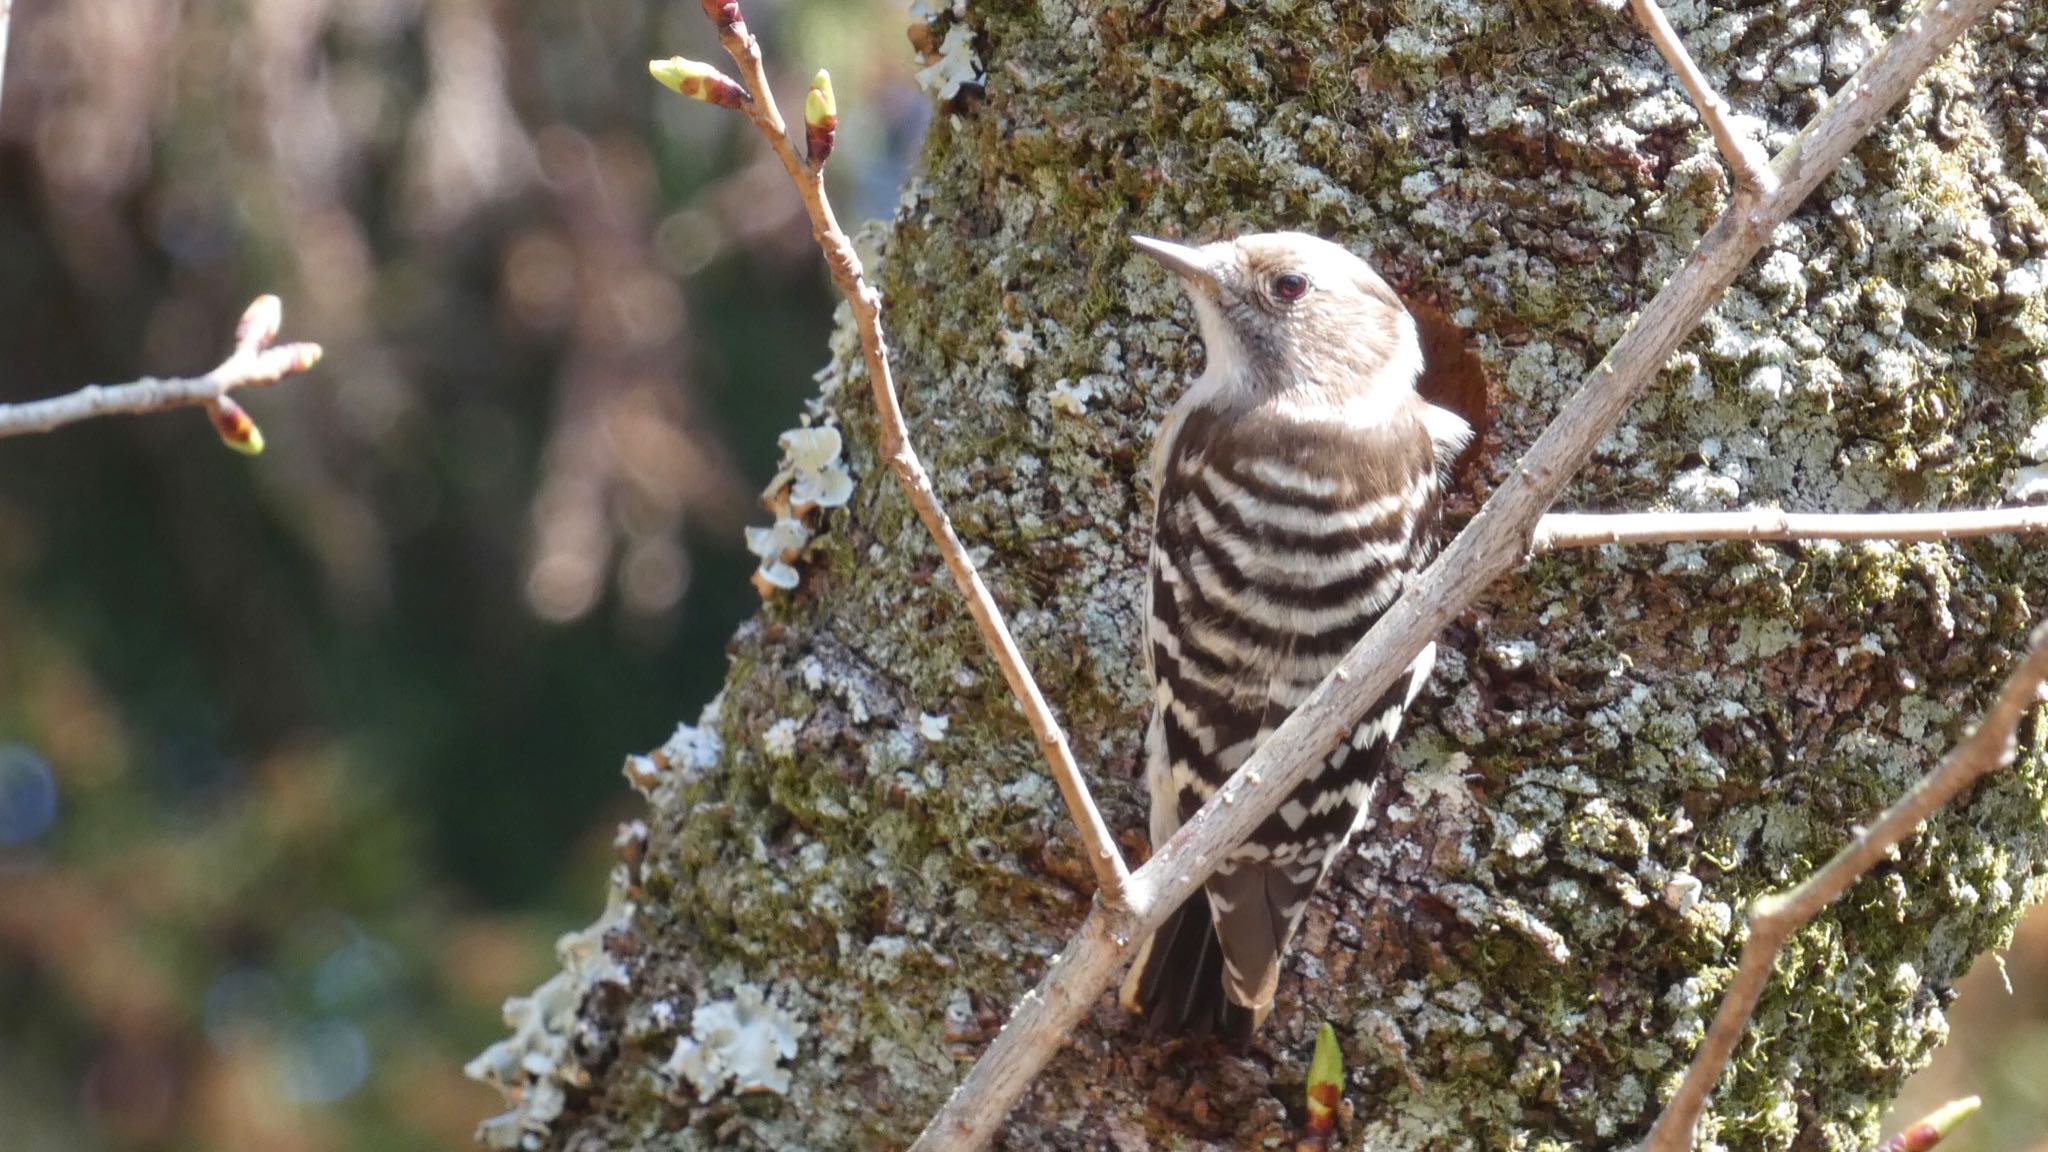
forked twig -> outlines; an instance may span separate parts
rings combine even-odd
[[[1753,199],[1774,189],[1776,177],[1761,146],[1735,130],[1729,119],[1733,109],[1706,80],[1656,0],[1629,0],[1630,8],[1684,87],[1729,167],[1737,192],[1742,198]]]
[[[823,161],[830,148],[838,114],[823,72],[806,102],[807,159],[796,152],[766,76],[758,41],[746,27],[735,0],[703,0],[703,6],[740,74],[738,84],[707,66],[677,59],[650,66],[656,77],[681,93],[744,112],[773,149],[799,193],[836,287],[851,307],[878,418],[880,455],[888,464],[933,541],[1029,725],[1080,834],[1104,907],[1122,907],[1130,875],[1065,738],[992,596],[938,500],[929,477],[912,446],[897,395],[881,324],[881,296],[867,281],[854,246],[837,223],[823,183]]]
[[[116,414],[138,414],[192,406],[207,408],[219,436],[233,449],[252,454],[263,449],[261,432],[228,393],[239,388],[265,387],[311,369],[321,359],[322,349],[316,344],[302,342],[271,347],[282,323],[281,305],[276,297],[265,295],[252,302],[238,324],[235,349],[221,364],[200,378],[146,379],[119,385],[91,385],[61,397],[0,406],[0,437],[45,432],[90,418]]]
[[[2023,718],[2040,700],[2040,687],[2048,675],[2048,622],[2032,634],[2031,649],[1977,726],[1941,763],[1814,874],[1790,890],[1760,898],[1753,907],[1737,970],[1693,1059],[1644,1146],[1647,1152],[1685,1152],[1691,1148],[1696,1121],[1743,1033],[1785,942],[1933,814],[1970,784],[2009,763],[2015,754],[2015,731]]]
[[[1991,535],[2048,532],[2048,505],[1917,513],[1834,514],[1790,513],[1772,509],[1708,513],[1546,513],[1538,523],[1530,547],[1531,553],[1619,544],[1663,544],[1712,540],[1799,541],[1807,540],[1927,542]]]

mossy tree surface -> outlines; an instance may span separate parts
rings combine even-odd
[[[1135,846],[1144,821],[1137,755],[1146,699],[1137,643],[1149,504],[1144,466],[1158,418],[1199,357],[1178,292],[1123,239],[1298,228],[1344,240],[1469,329],[1496,385],[1493,449],[1471,484],[1483,493],[1722,208],[1727,183],[1707,137],[1652,47],[1623,17],[1582,3],[1411,0],[1390,4],[971,0],[964,21],[986,80],[939,110],[917,175],[882,243],[887,316],[913,434],[1119,828]],[[1249,1148],[1298,1130],[1301,1088],[1317,1025],[1336,1023],[1349,1068],[1347,1148],[1613,1148],[1645,1132],[1726,983],[1749,900],[1806,874],[1947,749],[1993,694],[2048,586],[2043,549],[1994,539],[1951,546],[1698,545],[1551,555],[1499,585],[1448,631],[1433,690],[1412,720],[1381,823],[1317,902],[1274,1018],[1245,1057],[1158,1046],[1129,1028],[1107,998],[1011,1119],[1008,1148]],[[1089,873],[1028,735],[922,531],[875,455],[865,380],[843,332],[818,413],[844,429],[858,493],[823,519],[797,589],[746,626],[693,765],[673,765],[657,789],[636,914],[609,942],[628,979],[584,1001],[583,1071],[548,1139],[563,1148],[887,1148],[906,1144],[1085,912]],[[2048,7],[2013,3],[1949,54],[1773,241],[1571,488],[1569,505],[1589,509],[1776,507],[1837,511],[1992,505],[2048,437]],[[1875,1114],[1942,1036],[1944,988],[2041,891],[2048,790],[2037,720],[2015,769],[1977,789],[1795,941],[1703,1129],[1704,1148],[1839,1148],[1871,1143]],[[1801,6],[1684,3],[1670,11],[1707,73],[1775,147],[1872,51],[1904,9],[1823,0]],[[789,1091],[703,1101],[660,1071],[697,1003],[760,986],[804,1023]]]

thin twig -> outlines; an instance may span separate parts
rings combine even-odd
[[[1744,198],[1755,198],[1773,190],[1776,177],[1761,146],[1736,131],[1729,121],[1733,109],[1707,81],[1655,0],[1629,0],[1631,9],[1686,90],[1702,120],[1709,129],[1730,171],[1737,190]]]
[[[239,413],[226,394],[240,388],[265,387],[312,368],[323,355],[319,344],[295,343],[271,347],[281,321],[281,308],[275,296],[261,296],[248,307],[238,327],[236,349],[218,366],[200,378],[146,379],[119,385],[92,385],[61,397],[0,406],[0,437],[45,432],[90,418],[115,414],[140,414],[180,407],[207,407],[215,412],[217,426],[222,409]]]
[[[1916,830],[1922,822],[1970,784],[2010,762],[2015,752],[2015,732],[2023,717],[2040,701],[2039,690],[2048,673],[2048,623],[2035,629],[2028,654],[1975,729],[1942,762],[1817,872],[1790,890],[1760,898],[1753,907],[1736,973],[1680,1084],[1647,1139],[1645,1152],[1685,1152],[1692,1147],[1695,1123],[1742,1035],[1784,942]]]
[[[851,308],[878,416],[880,456],[887,462],[935,544],[1010,689],[1018,701],[1077,828],[1098,886],[1098,901],[1109,908],[1123,905],[1130,875],[1065,738],[995,602],[940,503],[928,475],[913,448],[898,399],[881,325],[881,294],[868,283],[854,246],[838,225],[825,190],[822,164],[809,164],[795,150],[766,76],[758,42],[739,17],[735,3],[709,0],[705,6],[750,98],[738,105],[772,147],[800,195],[834,283]]]
[[[1138,940],[1195,891],[1219,862],[1281,804],[1446,623],[1522,560],[1539,518],[1632,402],[1756,253],[1767,235],[1798,206],[1942,51],[1995,5],[1996,0],[1927,0],[1772,163],[1777,183],[1752,202],[1731,204],[1663,289],[1643,310],[1468,526],[1218,793],[1132,877],[1125,911],[1095,907],[1040,984],[1020,1000],[1005,1027],[926,1129],[911,1152],[962,1152],[985,1146],[1022,1093],[1120,971]]]
[[[1547,513],[1538,523],[1530,545],[1531,553],[1619,544],[1661,544],[1714,540],[1784,541],[1819,540],[1854,541],[1872,540],[1935,541],[2000,534],[2048,532],[2048,505],[1917,513],[1837,514],[1790,513],[1772,509],[1711,513]]]

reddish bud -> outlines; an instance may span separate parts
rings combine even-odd
[[[808,163],[814,171],[822,168],[834,145],[838,121],[836,101],[828,71],[819,69],[805,99],[804,113]]]
[[[1344,1077],[1342,1057],[1332,1026],[1325,1022],[1318,1031],[1306,1084],[1308,1132],[1313,1135],[1329,1135],[1334,1129],[1336,1116],[1341,1100]]]
[[[289,359],[285,375],[307,372],[319,363],[324,354],[323,347],[316,343],[302,342],[286,345],[276,351],[288,354]]]
[[[700,0],[701,6],[706,16],[722,32],[727,29],[741,24],[742,20],[736,0]]]
[[[282,321],[282,307],[280,299],[274,295],[265,294],[256,298],[247,308],[238,323],[235,339],[238,347],[266,348],[278,336]]]
[[[736,109],[747,103],[748,97],[744,89],[735,81],[710,65],[676,56],[664,61],[650,61],[649,72],[658,82],[682,95],[723,107]]]
[[[264,439],[260,429],[242,407],[230,398],[223,396],[207,405],[213,425],[222,442],[235,451],[252,456],[260,454],[264,448]]]
[[[1927,1152],[1934,1148],[1964,1120],[1978,1111],[1981,1105],[1980,1098],[1973,1096],[1951,1102],[1897,1134],[1879,1148],[1879,1152]]]

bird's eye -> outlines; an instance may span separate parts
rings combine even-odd
[[[1276,276],[1272,282],[1272,291],[1275,297],[1284,301],[1295,301],[1305,294],[1309,287],[1308,278],[1298,273],[1289,272]]]

